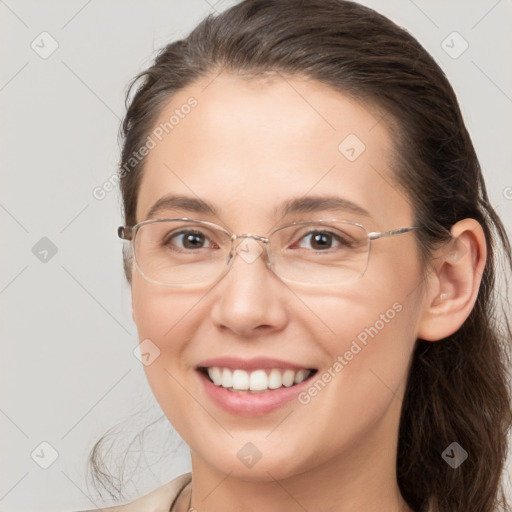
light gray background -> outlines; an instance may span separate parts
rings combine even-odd
[[[121,244],[114,229],[121,223],[119,194],[115,190],[99,201],[91,192],[115,173],[118,159],[117,131],[124,112],[124,90],[129,79],[148,65],[156,50],[171,40],[185,35],[208,11],[223,9],[232,3],[197,0],[104,1],[96,0],[38,1],[0,0],[2,65],[0,75],[2,182],[0,205],[3,253],[0,282],[2,352],[0,374],[1,384],[0,423],[1,462],[0,511],[67,511],[90,508],[100,503],[85,483],[85,460],[96,438],[132,414],[131,435],[162,414],[145,379],[141,363],[133,354],[138,342],[130,311],[129,289],[122,277]],[[512,206],[512,69],[510,65],[512,4],[511,0],[449,1],[405,0],[363,1],[408,29],[433,55],[454,85],[483,167],[492,200],[511,232]],[[132,498],[141,495],[190,469],[186,447],[148,469],[138,446],[133,447],[133,469],[140,468],[127,483]],[[156,462],[162,446],[180,442],[165,420],[160,423],[145,456],[149,465]],[[441,44],[455,30],[469,43],[469,48],[456,59],[446,53]],[[45,236],[58,248],[56,254],[43,263],[33,252],[33,247]],[[51,48],[48,36],[38,36],[45,30],[58,42],[58,49],[45,60],[30,46],[34,39],[40,50]],[[49,443],[59,456],[47,470],[37,463],[48,462],[52,451],[41,442]],[[461,40],[450,38],[447,43],[459,51]]]

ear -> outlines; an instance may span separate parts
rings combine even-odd
[[[481,225],[475,219],[464,219],[455,224],[451,230],[453,240],[437,252],[433,262],[433,267],[427,281],[427,291],[423,303],[423,310],[418,326],[417,338],[429,341],[435,341],[445,338],[458,330],[470,314],[476,301],[486,261],[487,251],[485,236]]]

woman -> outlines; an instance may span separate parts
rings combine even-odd
[[[369,8],[343,0],[248,0],[202,22],[186,39],[169,44],[131,86],[143,79],[129,105],[123,126],[124,142],[120,172],[125,222],[118,235],[126,241],[125,272],[132,291],[132,308],[150,385],[167,418],[191,449],[192,470],[131,504],[107,509],[113,511],[188,511],[283,510],[413,512],[509,510],[500,486],[511,416],[507,368],[511,338],[509,317],[497,318],[500,297],[495,285],[499,249],[504,249],[506,270],[512,265],[510,244],[501,221],[489,203],[480,167],[452,88],[435,62],[412,36]]]

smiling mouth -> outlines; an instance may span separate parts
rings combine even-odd
[[[312,378],[317,373],[317,369],[301,369],[297,370],[277,368],[269,369],[258,369],[250,371],[245,370],[219,367],[199,367],[198,371],[204,375],[208,380],[216,386],[233,392],[244,393],[263,393],[286,387],[292,387]]]

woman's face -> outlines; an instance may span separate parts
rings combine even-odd
[[[303,473],[318,466],[367,464],[369,460],[394,461],[400,411],[421,311],[420,266],[413,232],[373,241],[367,272],[359,279],[343,286],[303,286],[283,282],[266,267],[263,253],[255,260],[237,255],[230,270],[217,284],[191,289],[160,286],[146,281],[134,267],[132,284],[133,314],[141,341],[149,339],[161,352],[145,369],[151,388],[167,417],[192,450],[193,463],[239,478],[261,480],[280,479]],[[414,225],[412,208],[392,177],[392,138],[378,114],[369,112],[358,103],[318,82],[279,77],[266,81],[223,74],[194,84],[174,95],[155,124],[157,145],[149,151],[138,197],[137,222],[147,219],[150,208],[163,196],[178,195],[206,201],[215,207],[216,215],[173,207],[159,211],[154,218],[188,217],[213,222],[229,228],[232,232],[266,236],[273,228],[290,222],[336,218],[361,223],[370,231],[386,231]],[[263,395],[241,395],[215,388],[221,402],[212,399],[213,386],[197,368],[211,358],[237,357],[246,362],[255,358],[276,359],[299,368],[318,370],[316,374],[296,387],[287,388],[288,399],[270,407],[223,407],[222,401],[236,396],[253,404]],[[283,216],[279,208],[290,200],[339,196],[365,210],[367,214],[341,207],[312,209]],[[285,363],[270,362],[262,368],[284,370]],[[243,370],[243,363],[227,362],[222,365]],[[198,102],[191,108],[183,107],[192,96]]]

